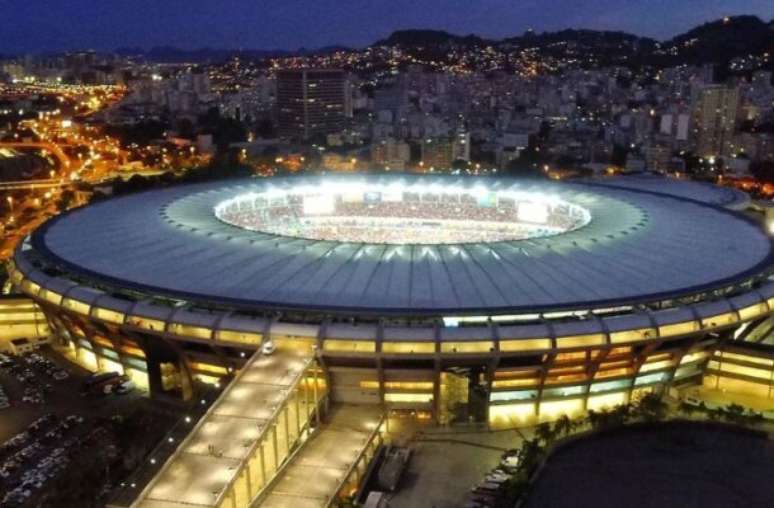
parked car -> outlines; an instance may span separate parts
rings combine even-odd
[[[270,340],[264,342],[261,348],[261,352],[265,355],[269,355],[273,354],[276,350],[276,346],[274,342]]]
[[[130,380],[128,380],[116,386],[113,393],[120,394],[125,394],[129,393],[134,390],[136,386],[134,382]]]

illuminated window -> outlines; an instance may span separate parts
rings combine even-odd
[[[682,365],[689,363],[702,361],[708,357],[708,352],[704,351],[699,351],[684,355],[679,363]]]
[[[500,340],[499,345],[500,351],[507,352],[529,351],[542,350],[547,350],[552,349],[551,340],[547,338],[539,338],[533,339]]]
[[[632,351],[632,347],[615,347],[610,349],[606,358],[609,359],[618,357],[622,356],[626,356],[630,355]]]
[[[494,348],[494,343],[491,341],[463,342],[441,342],[441,351],[444,353],[483,353],[492,351]]]
[[[590,388],[590,393],[596,393],[609,391],[624,390],[628,388],[631,384],[631,380],[627,379],[621,379],[623,380],[607,381],[605,382],[593,383]]]
[[[212,330],[208,328],[176,323],[174,323],[169,326],[169,332],[176,335],[204,339],[210,339],[212,335]]]
[[[124,352],[141,358],[145,358],[145,354],[143,350],[137,347],[123,345],[120,349]]]
[[[60,304],[62,300],[62,295],[48,289],[44,288],[40,290],[38,296],[47,301],[56,305]]]
[[[558,353],[555,359],[555,363],[567,363],[577,361],[585,361],[586,357],[586,352],[582,351],[577,352],[565,353]]]
[[[700,374],[701,370],[697,364],[692,364],[690,365],[682,366],[677,368],[675,372],[674,379],[676,380]]]
[[[768,366],[772,366],[773,360],[768,358],[764,358],[748,355],[729,352],[724,351],[720,351],[716,354],[724,359],[735,360],[750,363],[758,364]]]
[[[753,319],[759,316],[768,312],[768,308],[765,303],[761,302],[761,303],[756,304],[740,309],[738,313],[740,320],[745,321]]]
[[[327,339],[324,343],[324,351],[351,352],[375,352],[375,341],[355,340],[347,340]]]
[[[163,321],[137,316],[128,316],[127,323],[133,326],[147,330],[163,332],[165,328],[165,324]]]
[[[627,399],[627,392],[620,392],[618,393],[611,393],[589,397],[587,403],[587,410],[592,410],[599,411],[608,408],[612,408],[618,405],[625,404]]]
[[[122,324],[125,318],[124,314],[116,311],[111,310],[98,307],[95,307],[92,312],[95,318],[118,324]]]
[[[21,284],[21,288],[25,293],[30,295],[35,296],[40,292],[41,287],[37,284],[26,278]]]
[[[615,377],[626,376],[633,374],[633,367],[629,366],[629,362],[617,362],[616,366],[623,364],[623,366],[618,367],[614,367],[606,366],[605,368],[601,368],[595,373],[594,377],[595,379]]]
[[[543,389],[542,397],[546,398],[559,397],[564,397],[578,395],[585,393],[586,387],[583,385],[579,385],[575,386],[571,386],[558,388]]]
[[[642,376],[637,377],[635,384],[636,386],[654,383],[663,382],[667,377],[667,372],[658,372],[660,373],[649,374]]]
[[[494,380],[491,387],[496,388],[523,387],[539,385],[540,379],[535,377],[529,378],[505,379]]]
[[[107,338],[99,336],[95,336],[93,340],[98,344],[104,347],[106,347],[112,349],[113,345]]]
[[[388,402],[417,403],[431,403],[433,400],[433,393],[385,393],[385,401]]]
[[[722,372],[735,374],[750,377],[762,379],[772,379],[772,371],[769,369],[758,368],[734,364],[726,362],[720,363],[713,361],[709,362],[709,368],[715,370],[719,370]]]
[[[533,419],[536,415],[536,405],[533,403],[519,403],[521,404],[491,405],[489,408],[489,419],[491,423],[505,422],[510,423],[521,423]]]
[[[259,344],[262,339],[262,334],[239,331],[223,330],[218,330],[216,333],[216,339],[222,341],[229,342],[253,344]]]
[[[537,395],[537,390],[521,390],[519,391],[504,391],[492,392],[490,396],[490,401],[494,402],[520,401],[536,399]]]
[[[664,360],[662,361],[648,362],[642,365],[640,369],[641,372],[648,372],[668,368],[674,365],[674,362],[671,360]]]
[[[610,340],[612,344],[620,343],[633,342],[651,339],[656,337],[656,330],[652,328],[643,328],[643,329],[620,331],[610,333]]]
[[[573,416],[579,414],[583,411],[583,399],[570,399],[566,400],[547,402],[541,402],[539,408],[539,415],[541,420],[553,420],[563,415]]]
[[[557,338],[557,348],[563,349],[567,348],[584,347],[599,345],[605,344],[605,335],[600,333],[601,334],[591,334],[562,337]]]
[[[224,375],[228,374],[228,370],[224,367],[217,365],[208,364],[206,363],[192,362],[191,366],[194,370],[211,373]]]
[[[435,343],[431,341],[425,342],[384,342],[382,345],[382,352],[394,354],[410,354],[414,353],[419,354],[431,354],[435,352]]]
[[[732,312],[726,313],[711,317],[702,319],[701,322],[702,327],[707,328],[713,328],[718,327],[725,326],[736,323],[738,321],[738,317],[736,313]]]
[[[678,323],[660,326],[659,329],[659,337],[668,337],[692,333],[699,329],[698,323],[695,321],[687,321],[689,322]]]
[[[433,390],[434,385],[432,381],[388,381],[384,383],[385,389],[406,390]]]

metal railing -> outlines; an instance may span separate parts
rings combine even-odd
[[[387,416],[383,412],[375,428],[369,436],[364,446],[349,468],[341,481],[325,503],[325,508],[333,506],[337,498],[346,497],[350,492],[354,493],[357,489],[377,451],[384,441],[383,434],[383,428],[387,421]]]
[[[247,474],[247,503],[243,506],[250,506],[281,469],[281,465],[286,461],[305,430],[309,428],[313,414],[319,426],[319,415],[320,405],[324,402],[326,394],[320,392],[316,363],[314,357],[310,357],[286,389],[288,394],[283,401],[275,408],[260,432],[259,436],[253,443],[239,466],[217,498],[214,506],[225,507],[243,508],[236,500],[236,483],[243,474]],[[277,448],[276,431],[276,425],[280,415],[285,409],[292,396],[298,397],[298,390],[302,379],[304,382],[305,394],[308,387],[307,377],[310,370],[314,371],[313,392],[314,407],[313,412],[309,410],[309,405],[305,404],[307,416],[303,426],[299,425],[297,429],[297,434],[293,443],[289,442],[289,432],[286,436],[286,455],[280,459]],[[264,465],[263,454],[263,444],[268,439],[270,429],[273,433],[273,443],[275,454],[274,470],[271,477],[267,479],[267,471],[262,471],[262,483],[260,488],[254,489],[249,479],[250,475],[246,470],[260,447],[262,470]],[[288,425],[286,413],[286,427]]]

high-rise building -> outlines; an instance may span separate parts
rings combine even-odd
[[[456,132],[453,144],[453,160],[457,160],[470,161],[470,133],[462,129],[461,129]]]
[[[443,137],[445,138],[431,138],[425,139],[421,146],[421,155],[424,169],[446,169],[450,167],[454,157],[454,139]]]
[[[373,143],[371,147],[371,156],[373,164],[380,167],[398,170],[402,170],[410,160],[410,147],[407,142],[395,140],[394,138],[386,138]]]
[[[324,135],[340,131],[344,127],[345,111],[345,75],[343,71],[334,69],[301,69],[279,71],[277,75],[277,124],[280,137],[301,140],[306,140],[318,135]]]
[[[643,150],[647,170],[657,172],[664,172],[668,171],[671,158],[671,152],[667,146],[653,143],[646,146]]]
[[[733,138],[739,100],[739,88],[720,85],[710,85],[702,88],[697,94],[694,105],[694,128],[693,128],[695,151],[699,156],[731,155]]]

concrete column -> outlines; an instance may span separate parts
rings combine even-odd
[[[266,469],[265,460],[265,455],[264,444],[260,443],[259,449],[260,453],[260,459],[261,473],[262,483],[261,487],[265,486],[267,481]]]
[[[274,450],[274,466],[276,472],[279,466],[278,444],[277,431],[277,425],[275,421],[272,426],[273,452]]]
[[[246,461],[244,471],[246,475],[246,482],[248,495],[248,499],[251,500],[254,496],[252,484],[251,474],[250,461],[250,457],[248,457]]]
[[[293,398],[294,398],[296,417],[296,435],[299,439],[301,434],[300,413],[300,405],[299,401],[300,399],[298,385],[294,391]]]
[[[289,409],[287,403],[285,403],[283,411],[284,413],[284,422],[286,438],[286,454],[289,454],[290,450],[290,445],[291,445],[290,441],[289,422]]]
[[[309,393],[309,386],[307,374],[306,372],[304,375],[304,397],[305,401],[306,421],[307,429],[308,433],[311,432],[309,428],[311,423],[311,407]]]
[[[316,424],[319,428],[320,422],[320,410],[319,405],[318,382],[317,369],[315,368],[313,372],[313,396],[315,411],[315,418]]]

